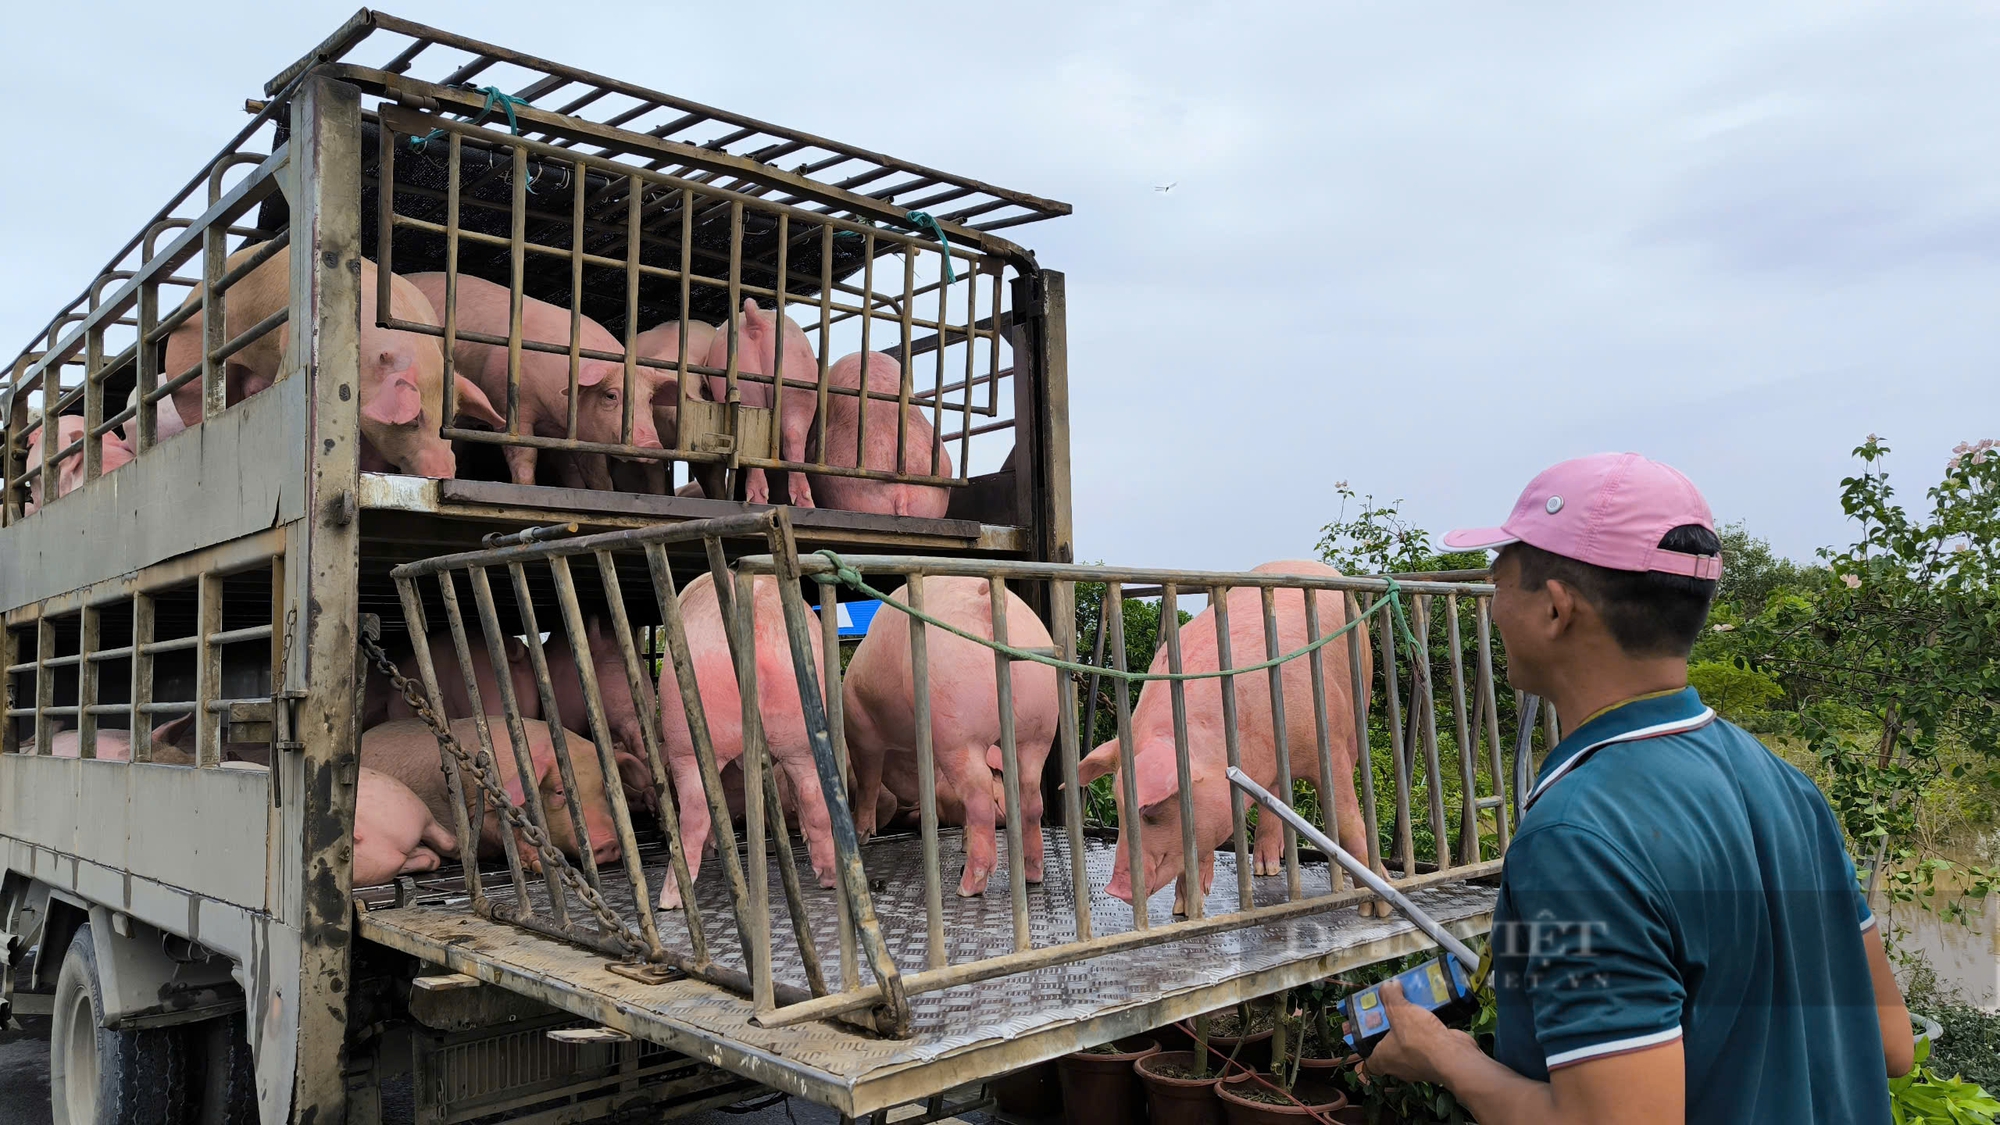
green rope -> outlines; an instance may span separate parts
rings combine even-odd
[[[955,274],[952,264],[952,255],[951,246],[943,229],[933,217],[926,212],[913,210],[907,213],[906,218],[910,224],[920,230],[927,229],[936,236],[943,248],[943,273],[947,284],[955,283]]]
[[[485,99],[482,109],[467,123],[474,126],[483,125],[497,105],[503,110],[512,134],[519,137],[520,132],[514,108],[519,100],[492,86],[478,87],[474,92],[482,93]],[[410,149],[415,152],[423,152],[431,141],[443,136],[445,131],[439,127],[422,137],[410,137]]]
[[[920,231],[927,231],[935,236],[943,247],[943,273],[946,284],[953,284],[956,280],[955,271],[952,264],[952,249],[945,231],[935,218],[925,212],[912,210],[906,213],[906,223]],[[847,230],[836,231],[836,236],[842,238],[859,238],[866,237],[863,232]],[[872,228],[875,223],[864,220],[864,224]]]
[[[1131,671],[1064,660],[980,637],[895,599],[870,585],[831,548],[814,552],[831,562],[837,580],[855,591],[952,634],[1005,654],[1015,660],[1032,662],[1081,675],[1098,675],[1132,682],[1216,679],[1267,670],[1311,653],[1350,632],[1385,607],[1407,643],[1416,651],[1416,638],[1408,624],[1400,602],[1400,588],[1393,578],[1384,576],[1386,587],[1383,595],[1339,629],[1292,652],[1254,664],[1207,672],[1156,673]]]

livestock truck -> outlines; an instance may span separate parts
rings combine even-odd
[[[1325,794],[1357,785],[1369,860],[1456,930],[1484,928],[1511,816],[1486,599],[1476,575],[1369,577],[1082,566],[1072,559],[1064,278],[1000,232],[1070,212],[1064,205],[366,10],[266,84],[245,125],[19,354],[5,380],[0,573],[7,731],[0,769],[0,1019],[47,1021],[57,1122],[375,1122],[385,1077],[408,1074],[420,1121],[588,1122],[619,1112],[665,1118],[776,1089],[860,1118],[946,1093],[1065,1054],[1422,947],[1422,935],[1296,839],[1254,862],[1240,797],[1222,844],[1195,831],[1194,797],[1256,737]],[[1053,643],[1019,647],[988,633],[997,667],[1054,665],[1062,717],[1040,776],[1026,775],[1012,726],[993,745],[1003,846],[985,894],[957,893],[966,840],[931,780],[942,748],[918,733],[908,829],[856,834],[835,620],[841,604],[922,576],[973,577],[1027,601]],[[361,887],[353,882],[358,764],[369,685],[386,682],[420,718],[439,719],[452,668],[513,642],[532,650],[530,687],[485,704],[475,735],[430,722],[465,855],[493,817],[496,854]],[[370,471],[368,342],[385,329],[432,341],[448,367],[483,342],[507,383],[488,400],[503,426],[468,423],[452,377],[440,413],[403,420],[458,451],[450,476]],[[706,574],[720,599],[739,687],[795,688],[833,859],[823,880],[804,864],[756,704],[725,714],[694,685],[682,590]],[[576,768],[598,751],[617,859],[541,848],[564,813],[533,789],[499,785],[528,705],[571,738],[556,754],[576,808]],[[1139,684],[1126,676],[1125,605],[1152,600],[1166,622],[1205,597],[1225,678]],[[612,441],[569,418],[529,427],[522,373],[554,362],[576,393],[583,363],[609,363],[626,392],[669,374],[665,401],[626,405]],[[1112,829],[1088,823],[1078,770],[1107,714],[1121,800],[1134,805],[1135,753],[1164,754],[1181,793]],[[748,502],[755,470],[949,497],[927,515]],[[390,279],[423,274],[505,293],[505,330],[459,318],[449,291],[433,319],[399,314]],[[769,372],[748,359],[745,302],[801,325],[818,362]],[[642,800],[627,799],[607,751],[606,698],[618,680],[638,703]],[[1158,885],[1107,893],[1122,862],[1153,855],[1215,870],[1212,888],[1176,897]],[[642,470],[636,489],[509,473],[520,450]],[[842,452],[821,420],[874,411],[887,460]],[[757,577],[780,590],[776,666],[749,651]],[[641,354],[642,331],[714,324],[722,351]],[[545,649],[563,639],[586,654],[570,674],[583,702],[558,720]],[[281,259],[276,304],[256,318],[223,314],[232,292]],[[713,812],[715,854],[692,878],[676,814]],[[899,379],[839,385],[829,355],[878,351]],[[934,691],[923,628],[909,631],[919,731]],[[1173,696],[1170,734],[1134,736],[1136,713],[1156,691]],[[671,716],[697,780],[670,780],[660,744]],[[523,307],[561,309],[564,339],[523,333]],[[637,411],[667,406],[658,444],[638,441]],[[1308,644],[1280,643],[1279,619],[1302,604]],[[714,748],[726,729],[741,742],[732,785]],[[1170,627],[1156,668],[1192,669]],[[1045,858],[1038,883],[1016,859],[1035,834]],[[813,421],[800,449],[784,401]],[[1079,598],[1098,606],[1095,629],[1077,627]],[[656,905],[666,883],[684,891],[680,910]]]

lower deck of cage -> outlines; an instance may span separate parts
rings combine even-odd
[[[978,1047],[1065,1028],[1075,1033],[1059,1040],[1068,1051],[1135,1030],[1129,1027],[1093,1037],[1085,1027],[1111,1028],[1100,1017],[1178,996],[1199,1005],[1201,993],[1220,997],[1210,1007],[1240,999],[1246,982],[1303,965],[1321,964],[1318,974],[1396,954],[1387,939],[1415,936],[1406,919],[1364,917],[1350,904],[1302,917],[1130,949],[910,997],[912,1039],[870,1040],[828,1023],[762,1029],[749,1023],[750,1001],[689,980],[665,986],[616,985],[615,1011],[645,1027],[651,1017],[683,1024],[675,1033],[752,1045],[813,1071],[855,1079],[882,1065],[940,1060]],[[578,1011],[604,1012],[606,1005],[581,970],[565,975],[559,964],[602,966],[605,955],[471,916],[455,878],[410,887],[364,891],[357,896],[376,903],[364,914],[365,930],[413,953],[446,949],[479,963],[484,979],[504,981],[510,964],[552,995],[579,1001]],[[888,950],[905,975],[924,970],[929,955],[922,842],[915,834],[876,838],[863,846],[863,860]],[[986,895],[962,898],[955,892],[963,859],[962,832],[950,828],[939,833],[946,960],[955,965],[1011,953],[1014,941],[1005,844]],[[1028,888],[1029,932],[1037,949],[1077,940],[1068,839],[1060,828],[1047,828],[1044,883]],[[697,897],[711,956],[731,968],[745,965],[722,865],[710,855],[697,880]],[[841,977],[836,891],[817,886],[803,845],[793,851],[813,935],[828,985],[837,991]],[[1099,937],[1132,929],[1132,908],[1101,890],[1110,877],[1116,840],[1092,836],[1084,841],[1091,931]],[[1437,883],[1414,892],[1413,898],[1448,925],[1483,927],[1492,907],[1494,888],[1478,881]],[[805,990],[807,983],[775,864],[770,864],[769,887],[774,979]],[[1215,916],[1237,909],[1234,855],[1220,852],[1206,912]],[[637,918],[633,888],[618,864],[601,871],[604,899],[628,921]],[[662,944],[678,952],[690,951],[684,912],[659,913]],[[1332,893],[1326,864],[1300,863],[1305,897]],[[1254,902],[1265,907],[1285,901],[1285,876],[1254,878]],[[642,848],[649,894],[669,876],[664,849]],[[513,906],[516,894],[504,870],[486,872],[486,893],[500,906]],[[1172,924],[1172,889],[1154,895],[1148,917],[1155,927]],[[528,891],[538,911],[548,913],[547,889],[537,880]],[[590,980],[621,980],[591,969]]]

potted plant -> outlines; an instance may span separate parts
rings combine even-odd
[[[1245,1002],[1228,1009],[1211,1014],[1210,1044],[1251,1070],[1266,1068],[1270,1061],[1269,1041],[1272,1037],[1277,1009],[1276,1004]]]
[[[1145,1118],[1145,1098],[1132,1064],[1139,1058],[1159,1052],[1158,1043],[1150,1037],[1134,1036],[1063,1056],[1057,1063],[1067,1125],[1143,1125]]]
[[[1280,994],[1269,1042],[1271,1063],[1269,1073],[1244,1072],[1225,1077],[1216,1089],[1230,1125],[1296,1125],[1327,1116],[1346,1107],[1347,1097],[1319,1074],[1311,1074],[1300,1083],[1307,1027],[1304,1010],[1294,1007],[1290,991]]]
[[[1222,1069],[1211,1064],[1209,1057],[1209,1017],[1205,1014],[1195,1018],[1194,1050],[1161,1052],[1139,1058],[1133,1064],[1135,1074],[1146,1089],[1151,1125],[1223,1125],[1223,1111],[1214,1091]]]

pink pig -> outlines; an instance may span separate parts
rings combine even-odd
[[[1164,681],[1146,682],[1131,720],[1146,886],[1150,892],[1178,879],[1175,912],[1184,912],[1187,883],[1182,865],[1181,819],[1170,688]],[[1184,682],[1202,895],[1213,883],[1215,851],[1233,832],[1219,678]],[[1356,748],[1347,643],[1343,639],[1322,648],[1325,695],[1336,793],[1332,797],[1342,846],[1355,855],[1367,855],[1367,840],[1354,787]],[[1274,730],[1268,672],[1234,676],[1241,762],[1246,773],[1267,789],[1277,784]],[[1309,659],[1301,656],[1281,666],[1291,776],[1317,782],[1320,775]],[[1260,590],[1237,586],[1228,595],[1232,667],[1252,664],[1267,659]],[[1219,670],[1213,607],[1179,628],[1184,671]],[[1278,652],[1292,652],[1307,644],[1303,593],[1295,589],[1275,591]],[[1281,820],[1269,815],[1258,817],[1254,854],[1254,873],[1268,876],[1282,871]],[[1112,773],[1121,823],[1129,823],[1122,783],[1116,776],[1120,747],[1115,739],[1096,748],[1079,766],[1081,784]],[[1317,561],[1283,560],[1257,566],[1253,572],[1335,577],[1339,572]],[[1324,590],[1316,597],[1322,637],[1345,624],[1342,596]],[[1125,849],[1119,849],[1107,891],[1128,903],[1134,897]],[[1373,671],[1366,631],[1361,632],[1364,684]],[[1167,672],[1168,648],[1162,643],[1152,664],[1152,672]]]
[[[437,871],[443,855],[457,854],[458,846],[455,835],[438,823],[431,811],[409,787],[389,775],[363,766],[358,773],[352,860],[352,885],[359,887],[389,883],[398,875]]]
[[[817,409],[818,360],[804,331],[788,317],[783,317],[783,369],[778,374],[785,384],[780,412],[776,421],[783,460],[805,462],[807,441]],[[738,374],[771,374],[777,365],[775,338],[779,332],[772,313],[759,307],[753,299],[745,298],[740,326]],[[774,387],[767,383],[739,380],[738,391],[745,406],[770,407],[774,405]],[[767,477],[762,469],[750,469],[745,472],[745,500],[752,503],[769,503],[770,493]],[[801,474],[791,473],[787,484],[790,504],[810,508],[815,502],[811,484]],[[716,329],[705,365],[719,370],[727,367],[730,339],[728,330]],[[718,402],[726,401],[727,379],[723,376],[709,376],[709,399]]]
[[[473,711],[450,632],[443,630],[432,633],[427,641],[448,719],[471,717]],[[543,718],[541,700],[524,643],[509,636],[503,640],[511,686],[521,717],[530,719]],[[362,722],[364,729],[392,720],[414,718],[416,714],[385,677],[371,673],[365,686]],[[472,656],[482,714],[501,715],[505,711],[484,636],[468,629],[468,646]],[[398,661],[399,671],[422,689],[422,681],[414,652]]]
[[[753,641],[759,714],[776,769],[795,795],[801,828],[821,887],[834,886],[834,861],[830,819],[808,739],[776,581],[766,575],[754,579]],[[719,769],[739,759],[744,752],[741,696],[712,575],[704,574],[683,588],[679,602],[698,690]],[[663,748],[678,794],[680,825],[691,876],[696,874],[713,822],[672,663],[663,665],[659,688]],[[681,899],[676,880],[665,879],[659,905],[664,909],[678,909]],[[807,614],[808,645],[818,669],[821,647],[816,616]]]
[[[160,724],[150,732],[152,763],[168,765],[191,765],[194,761],[193,753],[194,741],[191,714]],[[97,733],[94,755],[97,760],[130,761],[132,742],[129,730],[102,727]],[[77,758],[81,756],[81,732],[76,730],[56,731],[51,740],[51,756],[61,758]],[[21,744],[20,753],[33,753],[33,742]]]
[[[811,458],[833,466],[857,466],[880,471],[897,471],[898,403],[871,398],[867,406],[867,433],[861,443],[862,457],[857,461],[856,440],[860,431],[861,409],[858,396],[829,395],[825,446],[810,451]],[[845,510],[943,519],[949,506],[950,489],[816,473],[811,477],[823,507]],[[920,407],[914,404],[908,410],[900,470],[906,474],[952,476],[952,462],[947,450],[938,444],[936,474],[932,470],[934,430]],[[866,353],[868,390],[895,395],[901,390],[902,370],[893,358],[878,352]],[[841,358],[828,372],[831,387],[859,388],[864,356],[858,353]]]
[[[53,464],[56,474],[56,497],[66,495],[84,483],[85,468],[82,448],[63,457],[63,451],[83,438],[87,426],[83,417],[75,415],[60,415],[55,420],[57,435],[55,453],[60,459]],[[107,433],[101,436],[101,470],[105,475],[130,462],[134,456],[131,447],[117,434]],[[33,468],[40,463],[43,430],[39,428],[29,435],[25,465]],[[34,511],[43,500],[42,478],[38,475],[31,483],[31,501],[24,509],[24,513]]]
[[[435,478],[453,478],[457,465],[450,443],[442,437],[443,365],[439,338],[376,326],[374,315],[378,276],[374,262],[361,259],[360,368],[356,390],[360,406],[361,466],[365,471],[395,471]],[[225,328],[238,334],[288,306],[290,276],[289,249],[282,249],[232,285],[225,295]],[[227,359],[225,377],[226,403],[233,404],[270,387],[282,371],[291,324],[274,328]],[[204,316],[198,311],[172,333],[166,347],[162,377],[173,379],[201,362]],[[407,278],[391,277],[391,316],[412,323],[439,324],[433,305]],[[504,423],[478,387],[461,377],[456,382],[458,415],[496,428]],[[202,415],[202,388],[198,377],[177,389],[172,397],[185,427],[200,423]],[[259,247],[246,247],[227,259],[231,269],[245,261]]]
[[[586,638],[623,785],[648,809],[656,807],[650,766],[647,762],[638,710],[617,641],[597,617],[586,618]],[[543,647],[560,719],[568,727],[589,730],[588,713],[575,653],[563,632],[554,633]]]
[[[679,377],[677,369],[653,368],[660,377],[650,408],[663,447],[672,448],[679,443]],[[670,463],[662,461],[620,462],[612,466],[612,478],[620,491],[660,495],[670,492]],[[680,322],[668,321],[640,333],[634,340],[635,349],[641,357],[677,365],[680,360]],[[687,361],[691,368],[705,363],[716,332],[715,326],[699,321],[689,322]],[[688,388],[690,400],[706,399],[706,380],[695,374]]]
[[[958,893],[967,896],[982,894],[997,863],[995,825],[1003,819],[1005,798],[993,650],[929,626],[926,637],[939,822],[965,825],[966,860]],[[884,782],[899,804],[916,805],[919,789],[909,618],[900,612],[884,608],[855,653],[844,676],[843,705],[848,744],[859,793],[874,794]],[[1013,662],[1011,675],[1026,880],[1041,882],[1043,860],[1041,775],[1056,731],[1058,711],[1056,670],[1034,662]],[[991,638],[993,617],[987,580],[967,577],[935,577],[924,580],[925,611],[970,633]],[[1017,647],[1052,646],[1050,634],[1026,603],[1010,591],[1005,594],[1008,642]],[[879,811],[872,800],[857,803],[857,827],[864,836],[877,828]],[[893,600],[908,601],[908,586],[891,594]]]
[[[411,788],[440,824],[455,823],[436,739],[422,720],[395,720],[363,731],[360,764],[388,775]],[[609,863],[623,855],[614,815],[605,790],[598,753],[590,739],[565,730],[566,745],[579,789],[585,825],[597,863]],[[555,757],[549,726],[538,720],[522,721],[552,842],[572,859],[582,854],[567,806],[568,799]],[[519,805],[526,800],[506,724],[494,718],[489,723],[495,760],[512,804]],[[502,854],[503,817],[489,802],[486,819],[480,827],[479,854],[490,857]],[[476,754],[480,744],[472,718],[453,719],[449,727],[461,746]],[[468,776],[465,796],[470,809],[476,796]]]
[[[569,385],[568,355],[522,349],[520,360],[519,411],[515,433],[566,438]],[[577,440],[614,445],[622,443],[625,383],[623,362],[584,358],[578,364]],[[457,329],[506,339],[509,334],[510,290],[471,275],[460,275],[457,286]],[[508,379],[507,347],[459,339],[454,354],[455,370],[476,383],[504,416]],[[521,339],[567,346],[571,328],[571,311],[531,297],[522,298]],[[641,366],[634,368],[632,445],[639,448],[662,448],[650,406],[664,372]],[[565,487],[613,488],[608,457],[602,454],[565,454],[555,460]],[[539,450],[525,446],[506,446],[503,450],[514,484],[535,484]],[[623,354],[623,344],[594,320],[582,317],[579,336],[582,349]],[[446,300],[446,275],[422,272],[409,278],[441,312]]]

